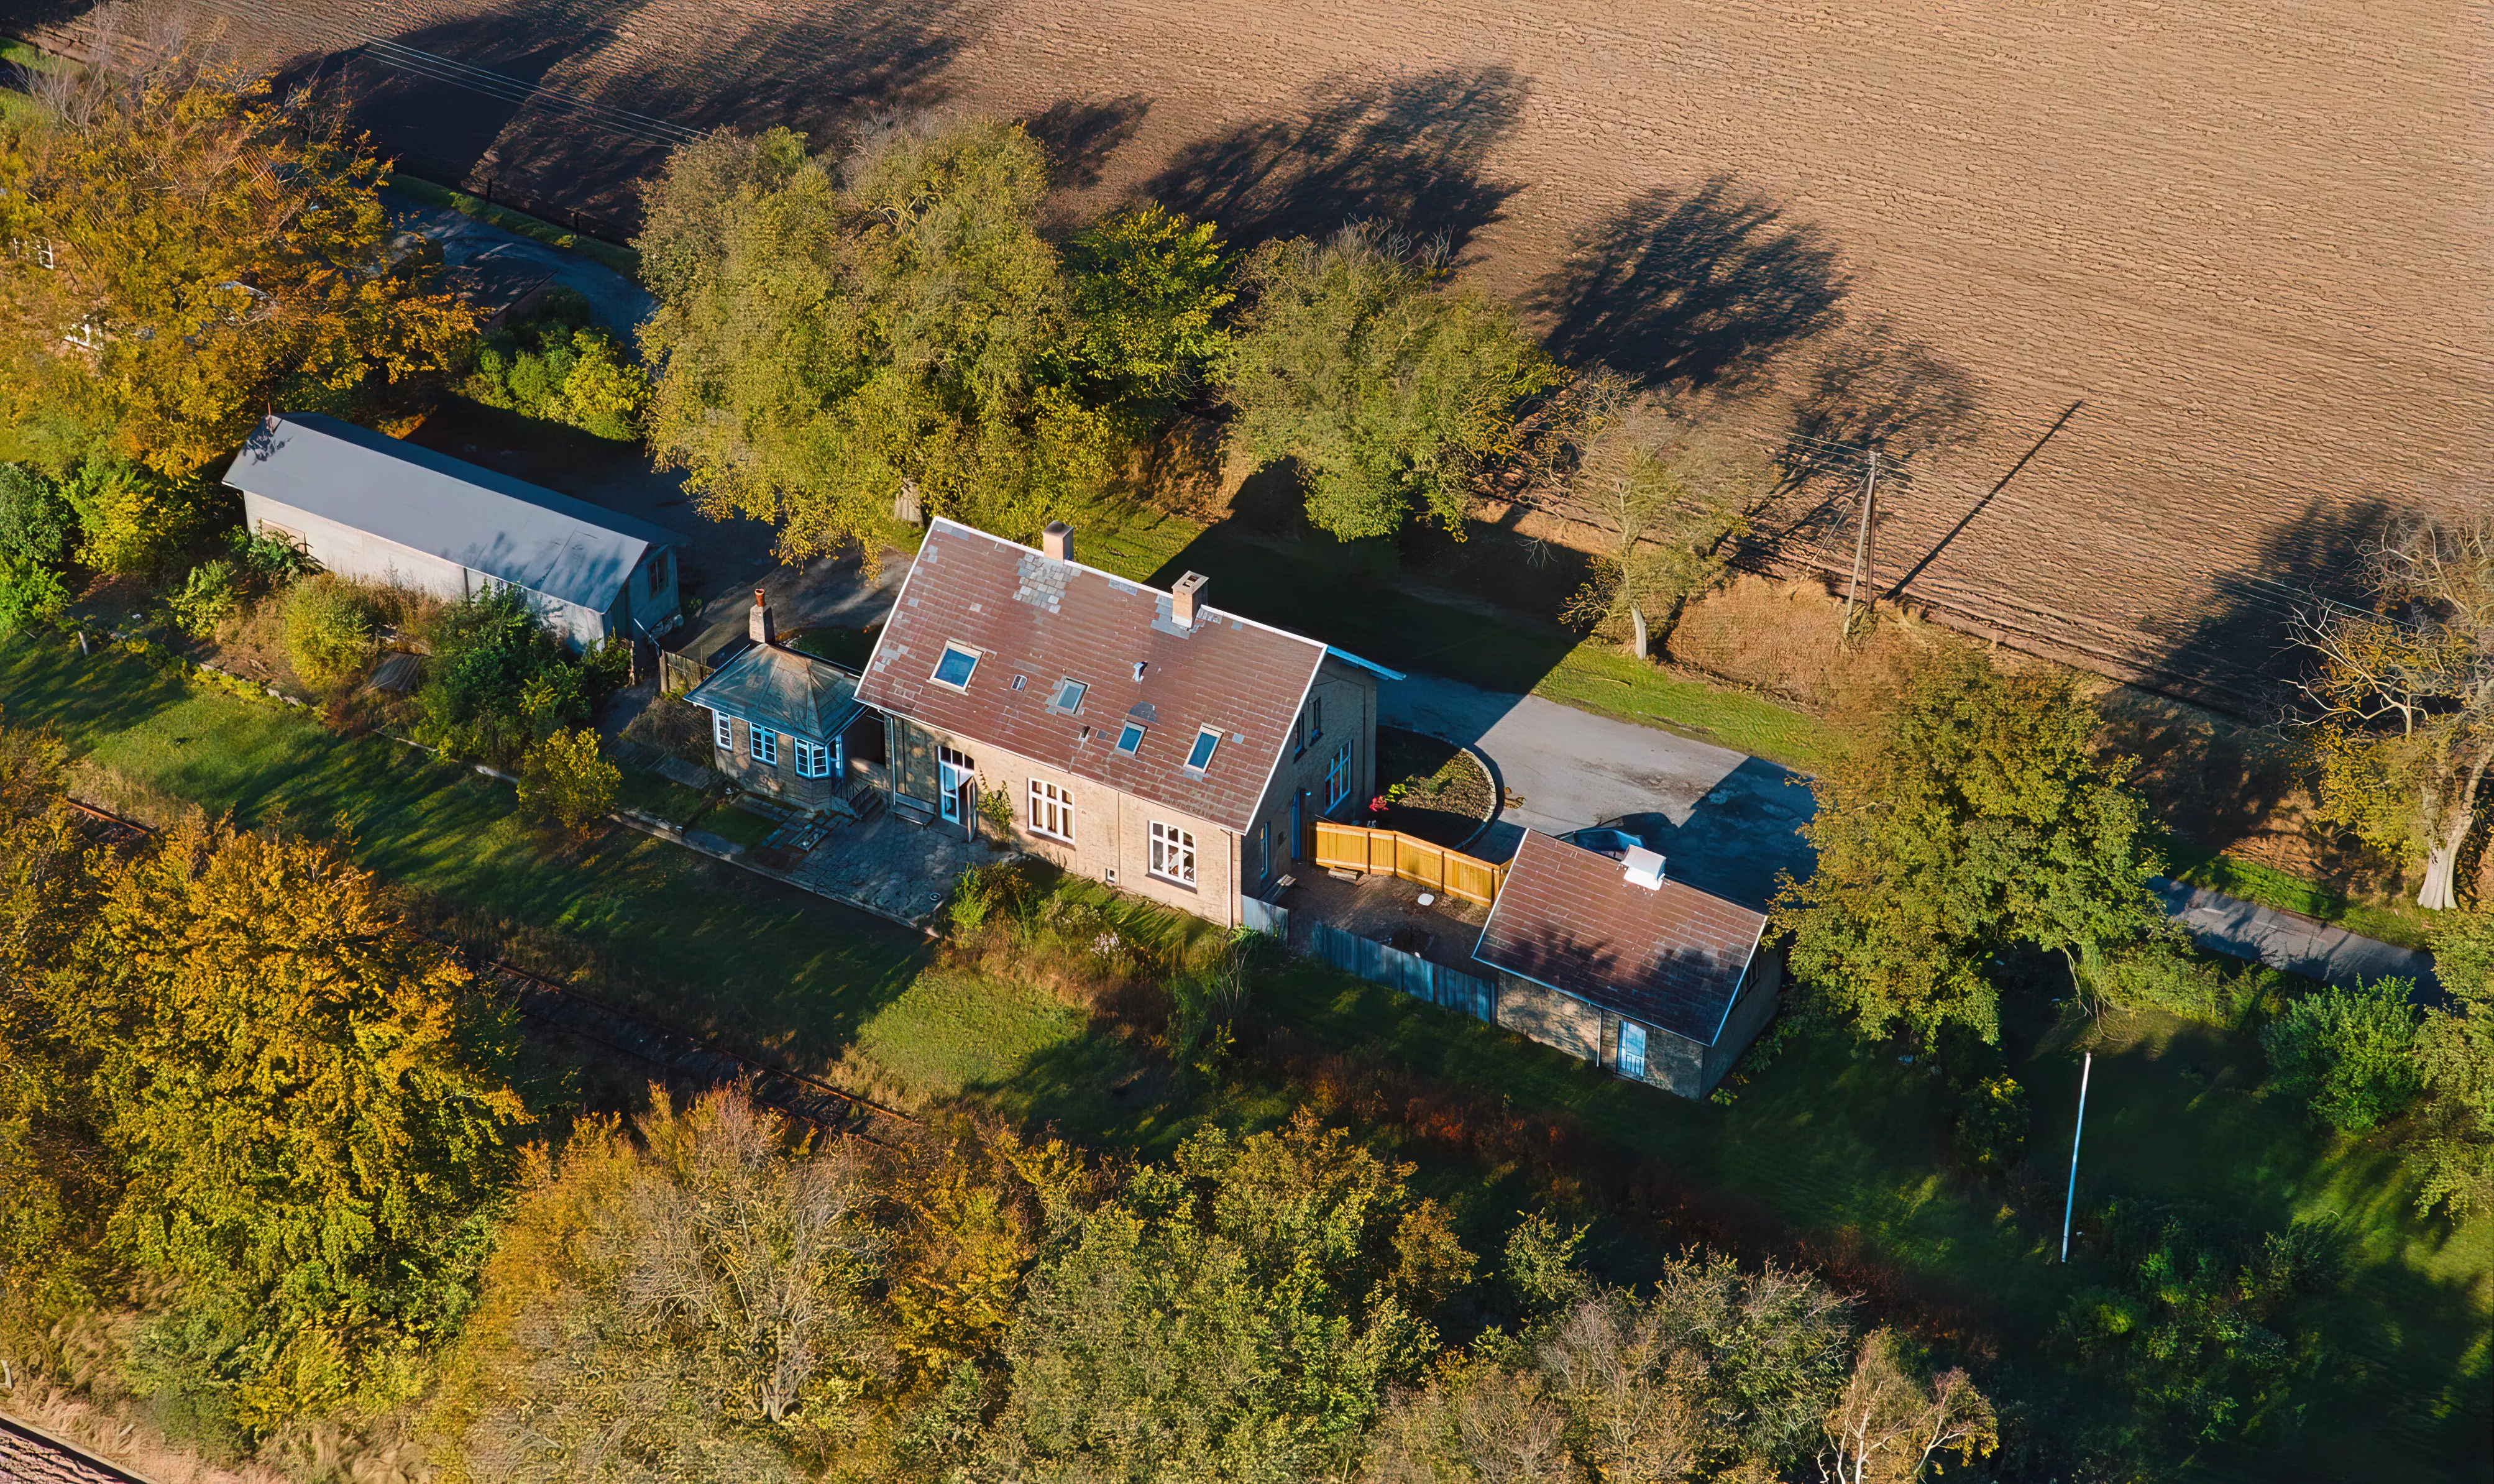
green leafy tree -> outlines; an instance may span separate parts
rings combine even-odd
[[[621,777],[620,769],[600,755],[597,733],[588,728],[556,730],[529,752],[517,793],[522,816],[577,833],[605,818],[612,811]]]
[[[467,977],[447,953],[400,922],[380,886],[336,845],[246,833],[193,816],[114,873],[86,951],[88,1034],[101,1060],[94,1082],[127,1181],[110,1226],[118,1244],[141,1266],[183,1280],[182,1309],[215,1339],[212,1363],[231,1389],[233,1416],[252,1435],[358,1394],[402,1401],[421,1383],[409,1351],[441,1341],[456,1321],[487,1217],[512,1171],[511,1133],[530,1116],[506,1070],[512,1047],[505,1014],[461,992]]]
[[[1171,1167],[1140,1170],[1123,1193],[1092,1213],[1034,1270],[1007,1349],[1013,1382],[994,1446],[1004,1470],[1110,1479],[1300,1477],[1348,1456],[1369,1424],[1385,1382],[1414,1375],[1436,1344],[1426,1316],[1468,1274],[1471,1262],[1434,1204],[1408,1194],[1409,1166],[1386,1166],[1304,1111],[1286,1130],[1238,1139],[1208,1130],[1182,1146]]]
[[[871,560],[899,495],[915,491],[924,511],[1019,535],[1108,486],[1118,445],[1112,421],[1051,375],[1076,330],[1059,257],[1037,228],[1048,179],[1044,153],[1018,126],[974,123],[875,130],[843,161],[806,156],[800,136],[781,131],[748,138],[715,137],[679,152],[649,196],[650,225],[640,242],[659,307],[641,331],[644,350],[658,368],[650,422],[652,442],[712,513],[773,522],[783,560],[796,560],[859,541]]]
[[[99,443],[168,479],[177,493],[198,469],[231,453],[269,406],[374,416],[385,409],[389,386],[441,368],[471,334],[472,316],[438,285],[439,255],[407,252],[379,197],[387,167],[307,92],[280,97],[198,34],[156,47],[125,46],[109,65],[65,65],[30,73],[32,105],[0,117],[0,241],[15,244],[0,262],[0,442],[65,471],[76,454]]]
[[[1208,368],[1218,368],[1230,345],[1221,313],[1234,299],[1229,263],[1211,223],[1195,223],[1155,203],[1113,214],[1074,235],[1065,248],[1065,266],[1080,335],[1071,350],[1088,396],[1097,401],[1151,409],[1169,405],[1194,389]]]
[[[1293,459],[1307,481],[1309,518],[1344,539],[1392,534],[1416,515],[1460,534],[1475,470],[1512,444],[1517,403],[1556,379],[1549,358],[1521,331],[1511,311],[1475,292],[1448,288],[1451,263],[1442,244],[1417,248],[1374,227],[1361,224],[1320,242],[1293,238],[1258,249],[1245,267],[1253,297],[1220,378],[1223,395],[1233,409],[1232,443],[1260,466]]]
[[[2437,977],[2451,996],[2450,1006],[2428,1009],[2416,1043],[2417,1069],[2424,1093],[2408,1144],[2420,1170],[2419,1210],[2441,1208],[2456,1220],[2494,1199],[2494,913],[2479,910],[2456,915],[2434,939]]]
[[[72,542],[76,514],[53,482],[38,471],[19,465],[0,463],[0,639],[59,613],[70,603]]]
[[[2421,1088],[2422,1076],[2417,1058],[2419,1027],[2410,981],[2390,978],[2350,987],[2327,986],[2293,1001],[2262,1030],[2261,1041],[2270,1062],[2272,1085],[2279,1096],[2308,1105],[2314,1118],[2350,1135],[2362,1135],[2400,1112]]]
[[[2145,885],[2161,864],[2147,838],[2142,803],[2126,785],[2129,760],[2103,761],[2094,743],[2100,721],[2069,675],[2003,670],[1982,651],[1955,644],[1914,659],[1845,726],[1836,758],[1812,784],[1817,809],[1804,831],[1817,853],[1810,879],[1786,884],[1776,904],[1776,930],[1789,937],[1795,974],[1870,1036],[1901,1020],[1929,1035],[1952,1020],[1997,1038],[1997,994],[1984,972],[1992,956],[2021,942],[2064,955],[2083,991],[2112,953],[2164,930],[2165,915]]]

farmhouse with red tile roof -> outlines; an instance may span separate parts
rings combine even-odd
[[[1501,1024],[1616,1072],[1695,1099],[1709,1094],[1772,1015],[1780,984],[1780,955],[1760,948],[1765,915],[1667,878],[1665,858],[1640,848],[1620,859],[1528,831],[1499,892],[1473,956],[1498,972],[1497,1017]]]
[[[888,776],[896,809],[922,808],[942,827],[975,832],[981,798],[1001,794],[1011,803],[1017,844],[1075,871],[1232,927],[1242,922],[1242,898],[1259,897],[1302,856],[1313,820],[1358,809],[1374,790],[1377,678],[1393,674],[1310,639],[1227,613],[1203,601],[1204,578],[1190,572],[1167,592],[1072,560],[1068,529],[1053,523],[1035,550],[941,518],[932,523],[858,685],[855,697],[886,714]]]

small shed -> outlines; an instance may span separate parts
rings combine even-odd
[[[616,635],[652,640],[682,622],[674,549],[682,539],[659,527],[321,414],[268,416],[228,469],[223,482],[242,492],[249,530],[288,539],[328,571],[458,600],[500,585],[520,588],[542,620],[574,649],[594,646]]]
[[[1537,833],[1527,832],[1499,893],[1473,956],[1499,974],[1499,1023],[1633,1079],[1646,1081],[1689,1098],[1702,1098],[1716,1086],[1773,1014],[1780,984],[1780,956],[1760,947],[1766,916],[1667,877],[1665,858],[1639,848],[1623,861]]]
[[[683,699],[711,712],[715,767],[739,785],[792,806],[818,812],[835,807],[850,767],[845,735],[867,710],[856,697],[857,676],[836,664],[776,644],[769,609],[757,591],[745,648],[721,663]]]

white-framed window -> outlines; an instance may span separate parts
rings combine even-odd
[[[1191,748],[1184,766],[1186,770],[1199,772],[1207,769],[1221,739],[1220,730],[1210,727],[1201,728]]]
[[[1352,740],[1346,738],[1338,747],[1328,765],[1327,785],[1328,810],[1340,805],[1351,793],[1354,785],[1353,747]]]
[[[797,773],[801,777],[811,778],[829,776],[831,770],[831,751],[827,746],[801,739],[792,739],[796,755]]]
[[[1075,843],[1075,805],[1071,791],[1054,783],[1033,778],[1029,785],[1029,825],[1033,833],[1071,844]]]
[[[1640,1024],[1623,1019],[1619,1025],[1618,1069],[1622,1075],[1643,1079],[1646,1074],[1646,1028]]]
[[[725,712],[714,712],[715,744],[721,750],[733,753],[735,744],[732,720]]]
[[[1129,720],[1124,725],[1115,745],[1117,751],[1131,756],[1138,753],[1147,730],[1141,723]]]
[[[777,762],[777,736],[770,730],[748,722],[749,748],[754,763],[775,767]]]
[[[958,690],[965,690],[979,661],[979,654],[968,646],[948,641],[930,678],[934,682]]]
[[[1190,832],[1155,821],[1149,825],[1150,847],[1149,869],[1152,875],[1191,888],[1197,882],[1197,859],[1195,839]]]
[[[1069,678],[1061,680],[1049,703],[1052,709],[1068,714],[1078,712],[1088,687],[1083,683]]]

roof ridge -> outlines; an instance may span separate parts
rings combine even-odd
[[[1080,571],[1155,593],[1169,593],[1168,590],[1069,558],[1061,559],[1049,558],[1042,549],[1025,545],[948,517],[938,516],[930,519],[929,535],[936,525],[948,526],[1006,547],[1049,560],[1059,561]],[[1331,650],[1332,646],[1304,634],[1208,604],[1199,604],[1200,611],[1206,616],[1215,616],[1251,625],[1289,639],[1323,650]],[[1380,668],[1346,654],[1350,658],[1371,669]]]

